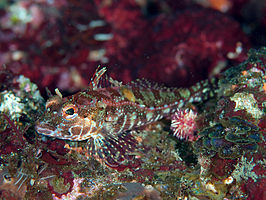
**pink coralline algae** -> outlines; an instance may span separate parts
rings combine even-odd
[[[49,87],[53,90],[56,86],[66,90],[71,88],[74,90],[85,87],[87,80],[82,76],[82,72],[85,74],[91,73],[94,68],[98,64],[94,56],[99,48],[102,41],[95,40],[96,33],[108,33],[108,28],[105,22],[101,23],[101,19],[98,15],[93,2],[81,1],[70,1],[72,2],[60,1],[53,2],[47,1],[18,1],[6,6],[7,10],[2,10],[0,16],[1,26],[0,37],[1,45],[0,50],[1,54],[0,59],[0,65],[6,64],[15,73],[23,74],[43,87]]]
[[[238,23],[224,15],[213,10],[196,8],[180,12],[170,15],[162,14],[152,19],[146,19],[144,15],[139,12],[138,5],[132,1],[126,2],[113,5],[105,5],[100,4],[100,12],[113,27],[113,38],[105,43],[106,55],[111,66],[115,66],[115,72],[120,72],[123,76],[119,78],[125,81],[133,80],[138,77],[143,77],[170,84],[188,85],[196,82],[220,71],[230,61],[237,63],[243,61],[246,57],[246,50],[250,45],[247,37],[242,31]],[[196,72],[199,70],[207,72],[204,74]],[[118,12],[119,8],[123,8],[123,12]],[[119,73],[113,73],[115,77]],[[134,17],[134,21],[129,20]],[[127,20],[126,24],[123,20]],[[135,73],[131,73],[133,69]]]
[[[40,1],[19,1],[10,5],[10,9],[2,10],[0,17],[1,22],[1,30],[0,65],[6,64],[13,71],[26,76],[39,85],[43,94],[45,86],[52,90],[57,87],[64,91],[71,92],[85,88],[90,74],[92,74],[98,64],[110,65],[111,76],[127,82],[140,77],[144,77],[172,85],[190,85],[202,79],[217,73],[226,67],[226,63],[240,63],[246,56],[246,51],[250,46],[249,40],[238,23],[226,15],[213,10],[198,7],[193,9],[189,7],[192,3],[176,6],[169,2],[164,6],[184,10],[174,10],[170,12],[164,12],[163,5],[158,4],[158,13],[152,17],[148,17],[149,13],[144,12],[146,6],[131,0],[123,1],[89,1],[81,1],[61,2]],[[20,12],[24,13],[23,18],[19,14],[15,14]],[[200,70],[206,73],[196,73]]]
[[[154,23],[154,28],[159,29],[153,35],[153,41],[156,41],[152,54],[149,59],[149,65],[141,70],[140,75],[149,76],[154,79],[169,83],[173,83],[177,80],[180,80],[179,84],[184,83],[194,83],[198,80],[202,79],[217,73],[217,68],[223,69],[228,61],[232,61],[236,63],[243,60],[245,57],[245,48],[248,48],[249,44],[247,37],[242,33],[238,24],[234,21],[221,14],[218,14],[211,10],[206,10],[196,9],[194,10],[185,11],[181,14],[169,19],[168,16],[160,16]],[[237,38],[229,36],[229,32],[238,35]],[[201,73],[197,73],[197,71],[205,72],[207,74]]]

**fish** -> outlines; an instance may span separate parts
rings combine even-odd
[[[117,81],[106,75],[107,67],[98,67],[91,79],[88,89],[63,98],[61,93],[56,89],[56,95],[49,98],[46,103],[46,109],[44,114],[36,123],[35,128],[38,134],[60,139],[74,141],[82,141],[87,140],[87,147],[89,154],[97,159],[113,165],[118,163],[123,160],[132,158],[132,153],[137,148],[138,142],[131,132],[136,129],[171,115],[189,103],[202,101],[210,96],[212,90],[208,81],[202,81],[189,88],[170,88],[142,79],[138,79],[127,84]]]

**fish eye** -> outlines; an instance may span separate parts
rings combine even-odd
[[[71,104],[72,105],[68,105],[64,107],[63,106],[62,113],[62,117],[67,120],[71,120],[77,117],[78,116],[77,112],[78,110],[76,106]]]
[[[65,113],[65,114],[69,115],[73,115],[75,111],[74,110],[73,108],[70,108],[66,110]]]

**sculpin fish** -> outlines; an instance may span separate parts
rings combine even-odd
[[[209,96],[211,91],[208,81],[202,81],[188,89],[168,88],[152,83],[146,80],[137,80],[126,85],[105,76],[106,68],[97,69],[92,79],[88,89],[67,97],[63,98],[59,91],[47,101],[45,114],[36,124],[36,131],[40,134],[65,140],[80,141],[87,140],[89,153],[93,156],[101,160],[109,160],[106,162],[113,163],[120,159],[124,159],[129,152],[133,152],[136,147],[137,143],[136,139],[131,135],[130,131],[138,127],[143,126],[161,119],[166,116],[170,116],[189,102],[198,102]],[[108,82],[103,85],[102,82]]]

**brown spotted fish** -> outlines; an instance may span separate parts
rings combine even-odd
[[[126,85],[105,76],[106,68],[97,69],[92,79],[89,88],[85,91],[79,92],[71,96],[62,98],[61,92],[57,91],[57,95],[50,98],[46,104],[46,111],[44,115],[36,124],[36,131],[40,134],[61,139],[76,141],[88,140],[88,149],[90,154],[98,159],[113,163],[120,159],[125,159],[127,154],[136,148],[137,142],[134,137],[130,134],[130,130],[159,120],[166,116],[170,116],[189,102],[198,102],[206,98],[210,95],[211,90],[207,81],[203,81],[188,89],[166,88],[152,83],[145,80],[138,80]],[[101,83],[105,81],[108,82],[104,88]]]

